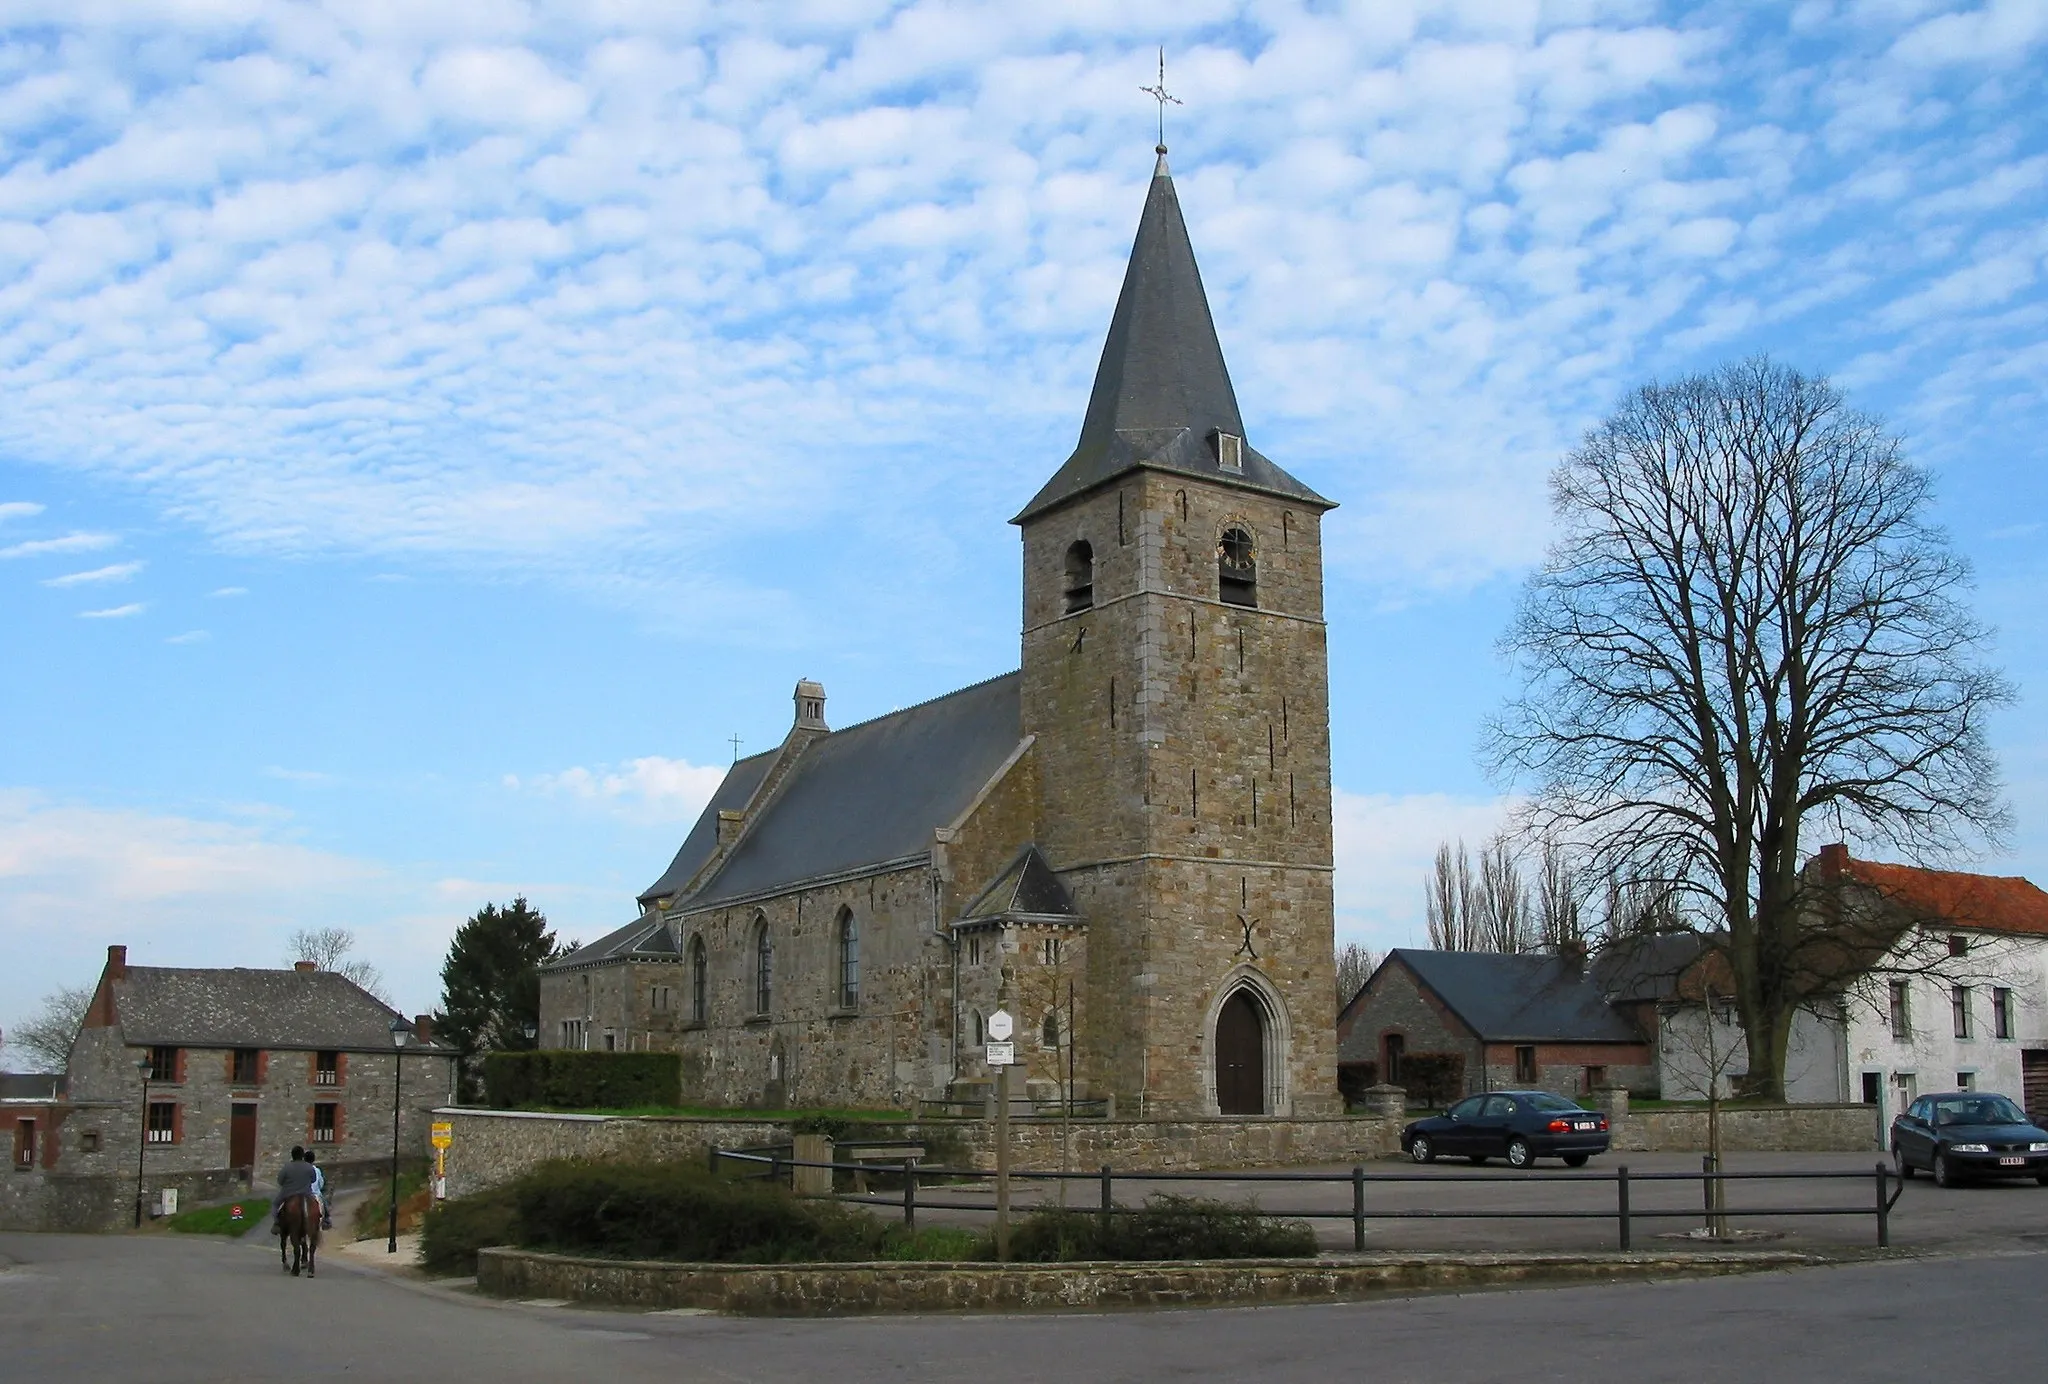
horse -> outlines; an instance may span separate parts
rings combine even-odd
[[[286,1197],[279,1210],[281,1268],[298,1277],[302,1269],[307,1278],[315,1276],[315,1260],[321,1236],[320,1217],[316,1202],[308,1193]]]

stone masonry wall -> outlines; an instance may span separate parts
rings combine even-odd
[[[1358,999],[1347,1009],[1341,1043],[1343,1061],[1380,1063],[1379,1079],[1389,1081],[1384,1062],[1384,1041],[1389,1034],[1401,1035],[1407,1053],[1458,1053],[1464,1057],[1468,1092],[1480,1089],[1482,1046],[1463,1023],[1454,1017],[1433,992],[1424,987],[1408,967],[1397,962],[1379,967]]]

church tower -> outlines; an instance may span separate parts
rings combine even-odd
[[[1037,843],[1087,921],[1086,992],[1075,1048],[1090,1090],[1115,1094],[1131,1114],[1337,1114],[1328,681],[1319,526],[1328,502],[1249,445],[1162,147],[1075,451],[1015,519],[1023,536],[1022,720],[1038,761],[1043,807]]]

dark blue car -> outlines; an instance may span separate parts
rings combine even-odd
[[[1529,1168],[1538,1157],[1558,1157],[1570,1167],[1583,1166],[1592,1155],[1608,1151],[1610,1135],[1606,1117],[1559,1096],[1541,1091],[1504,1091],[1469,1097],[1451,1106],[1444,1114],[1413,1122],[1402,1131],[1401,1147],[1416,1163],[1428,1163],[1440,1156],[1464,1156],[1477,1165],[1499,1156],[1516,1168]]]
[[[1891,1149],[1900,1178],[1909,1180],[1920,1167],[1930,1171],[1938,1185],[1946,1187],[1964,1180],[2031,1177],[2048,1186],[2048,1132],[2035,1124],[2006,1096],[1978,1092],[1960,1091],[1918,1097],[1894,1122],[1891,1133]]]

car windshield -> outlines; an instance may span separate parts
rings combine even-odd
[[[1583,1108],[1568,1099],[1546,1093],[1538,1093],[1524,1098],[1531,1107],[1538,1111],[1547,1112],[1579,1111]]]
[[[1935,1103],[1935,1123],[1939,1125],[2005,1125],[2026,1123],[2026,1117],[2011,1101],[2001,1096],[1943,1098]]]

